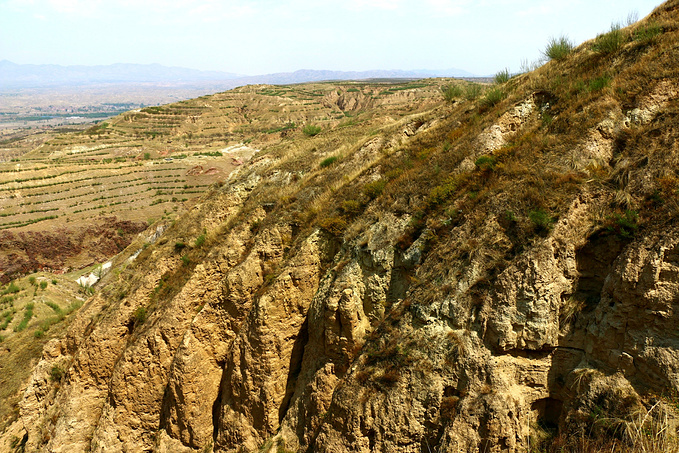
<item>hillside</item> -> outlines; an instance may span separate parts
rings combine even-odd
[[[233,170],[247,161],[261,148],[285,143],[303,135],[304,125],[343,129],[355,124],[374,127],[381,121],[389,122],[439,101],[441,81],[419,82],[312,84],[293,86],[251,86],[215,95],[158,107],[149,107],[125,113],[78,133],[71,131],[33,134],[21,139],[0,141],[0,155],[7,160],[0,165],[0,280],[6,283],[9,279],[37,270],[68,271],[104,261],[124,248],[138,232],[155,220],[173,218],[186,208],[212,184],[225,181]]]
[[[400,70],[350,71],[306,70],[250,76],[238,76],[234,74],[164,67],[159,65],[132,65],[120,64],[103,66],[17,65],[7,61],[0,61],[0,142],[28,134],[32,134],[31,129],[61,128],[68,125],[80,125],[105,120],[124,111],[180,101],[248,85],[286,85],[312,82],[358,80],[380,80],[396,83],[435,77],[476,77],[472,74],[458,69],[404,71]],[[483,83],[482,78],[476,80]]]
[[[52,338],[24,391],[18,413],[8,414],[0,445],[5,451],[306,452],[371,452],[678,451],[679,337],[679,121],[679,0],[670,0],[639,23],[608,32],[572,50],[557,40],[547,47],[552,60],[532,72],[510,78],[499,75],[493,87],[435,79],[392,88],[332,84],[248,88],[178,104],[128,113],[90,132],[111,159],[126,155],[138,139],[153,158],[168,150],[168,140],[214,149],[240,142],[260,151],[178,216],[160,221],[115,258],[112,270],[97,284],[98,292],[76,312],[65,336]],[[83,144],[56,138],[24,156],[48,156]],[[55,363],[65,370],[57,379],[48,376]],[[248,93],[247,106],[230,100]],[[209,110],[193,115],[200,104]]]

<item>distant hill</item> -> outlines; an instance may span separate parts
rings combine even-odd
[[[397,70],[346,71],[314,70],[303,69],[293,72],[268,74],[264,75],[239,78],[234,80],[234,82],[244,82],[243,84],[263,83],[264,84],[280,84],[314,82],[320,81],[341,80],[393,79],[429,78],[434,77],[475,77],[475,75],[463,70],[456,69],[440,70],[415,70],[411,71]]]
[[[302,70],[291,72],[251,76],[217,71],[203,71],[177,67],[168,67],[157,64],[118,64],[94,66],[75,66],[16,64],[3,59],[0,63],[0,85],[5,89],[71,86],[86,86],[104,84],[113,84],[166,83],[187,86],[217,86],[222,90],[250,84],[284,84],[310,82],[328,80],[358,80],[380,78],[475,77],[467,71],[457,69],[439,70],[416,70],[412,71],[394,70],[352,71]]]

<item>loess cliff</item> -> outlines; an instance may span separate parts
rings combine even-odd
[[[0,451],[81,452],[401,452],[678,451],[679,309],[679,1],[670,0],[639,23],[603,35],[574,49],[568,56],[489,88],[476,100],[466,82],[448,103],[439,92],[415,86],[392,93],[394,103],[419,100],[414,106],[323,129],[318,135],[292,134],[263,149],[174,222],[157,223],[145,247],[128,247],[116,268],[101,280],[98,292],[80,309],[64,337],[50,340],[22,396],[19,418],[4,429]],[[327,93],[324,102],[355,112],[373,108],[374,100],[355,89]],[[611,49],[602,46],[611,33],[621,33],[621,42]],[[55,364],[66,370],[62,378],[49,379]]]

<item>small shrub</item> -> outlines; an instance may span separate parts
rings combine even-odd
[[[181,257],[182,264],[185,266],[189,266],[191,262],[190,258],[187,256],[185,255]]]
[[[306,125],[303,129],[303,133],[308,136],[311,137],[318,135],[321,131],[321,127],[320,126],[310,125]]]
[[[519,72],[522,73],[526,73],[531,72],[535,70],[541,66],[542,62],[542,61],[539,60],[532,62],[524,58],[521,62]]]
[[[2,296],[4,297],[0,298],[0,305],[13,305],[13,301],[14,301],[16,297],[14,296]]]
[[[34,276],[30,276],[28,280],[30,285],[35,286],[36,284],[36,277]]]
[[[622,239],[628,239],[634,236],[635,233],[638,228],[638,215],[636,211],[630,210],[626,210],[624,214],[616,214],[609,218],[609,224],[606,228],[609,232],[615,234]]]
[[[176,251],[180,251],[184,249],[186,246],[187,245],[183,242],[179,241],[175,243],[174,248]]]
[[[77,310],[82,307],[83,303],[82,301],[73,301],[69,306],[66,311],[66,314],[69,314],[76,310]]]
[[[478,98],[481,94],[482,92],[482,86],[476,83],[471,83],[466,86],[464,91],[464,95],[465,99],[470,100],[474,100]]]
[[[352,216],[359,214],[362,210],[363,206],[359,201],[355,200],[344,200],[341,206],[341,210],[345,213]]]
[[[627,39],[619,24],[612,24],[610,31],[597,37],[591,49],[596,52],[604,55],[613,53],[620,49]]]
[[[570,54],[574,47],[573,44],[567,36],[561,36],[557,38],[554,37],[550,38],[546,47],[543,51],[543,55],[550,60],[555,60],[559,61],[564,59]]]
[[[383,191],[386,186],[387,181],[383,179],[380,179],[375,181],[368,183],[363,187],[363,193],[371,200],[376,198],[381,195]]]
[[[58,283],[59,282],[55,279],[52,279],[51,282],[53,285],[57,285]]]
[[[348,226],[348,223],[345,218],[336,216],[324,219],[320,224],[320,228],[335,236],[339,236],[345,231]]]
[[[144,152],[143,159],[145,160],[149,160],[151,158],[151,154],[147,152],[145,154]]]
[[[502,84],[508,82],[511,77],[511,75],[508,68],[506,68],[495,74],[494,78],[494,82],[497,84]]]
[[[60,382],[62,379],[64,375],[64,371],[60,366],[56,365],[55,365],[51,368],[50,373],[50,379],[54,382]]]
[[[135,310],[134,315],[134,324],[135,326],[143,324],[146,320],[147,318],[147,311],[145,307],[139,307]]]
[[[251,233],[256,234],[260,229],[262,225],[262,221],[260,219],[256,219],[250,224],[249,229]]]
[[[447,102],[451,102],[463,96],[463,89],[458,85],[449,85],[441,88],[444,98]]]
[[[43,338],[45,334],[45,332],[41,329],[37,329],[33,334],[34,338],[39,339]]]
[[[444,184],[436,186],[431,189],[426,200],[425,205],[428,208],[434,207],[443,203],[458,189],[459,183],[457,179],[451,176]]]
[[[13,319],[14,311],[14,310],[10,311],[7,311],[2,314],[2,316],[4,319],[0,325],[0,330],[6,330],[9,325]]]
[[[331,156],[323,160],[319,164],[321,168],[329,167],[330,166],[339,160],[339,156]]]
[[[529,218],[533,225],[535,229],[538,233],[545,233],[551,230],[552,225],[555,220],[547,212],[542,209],[538,209],[529,212]]]
[[[276,269],[267,269],[269,270],[265,270],[263,274],[263,278],[265,285],[269,285],[274,282],[278,275]]]
[[[475,162],[475,166],[480,170],[485,172],[494,171],[497,160],[494,156],[490,155],[483,155],[478,158]]]
[[[48,282],[46,281],[41,281],[40,283],[40,287],[43,291],[44,290],[47,288],[48,284]]]
[[[569,297],[564,303],[560,309],[559,318],[561,324],[564,325],[570,324],[576,317],[580,313],[586,308],[586,301],[579,298]]]
[[[481,101],[481,105],[487,108],[493,107],[504,99],[507,95],[503,89],[499,87],[495,87],[488,90]]]

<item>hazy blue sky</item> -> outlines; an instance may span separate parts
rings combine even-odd
[[[315,0],[0,0],[0,58],[19,63],[48,63],[63,64],[159,63],[164,65],[235,72],[249,75],[305,69],[358,70],[381,69],[433,69],[460,68],[479,75],[492,74],[505,67],[517,71],[523,59],[536,60],[550,36],[566,34],[578,44],[608,29],[612,21],[625,21],[631,11],[643,18],[662,2],[654,0]]]

